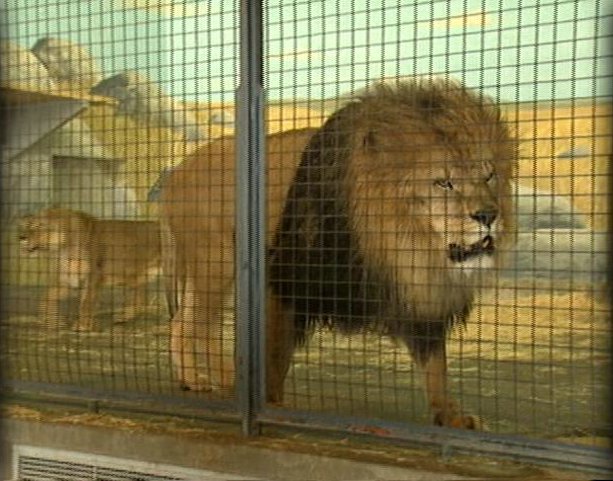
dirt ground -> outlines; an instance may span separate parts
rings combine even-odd
[[[480,300],[466,328],[457,330],[448,343],[451,389],[465,409],[481,417],[491,431],[599,445],[611,434],[610,411],[611,333],[608,308],[588,291],[567,292],[534,287],[521,290],[504,286],[486,293]],[[107,291],[105,309],[98,315],[101,331],[92,333],[79,333],[67,330],[53,332],[41,329],[34,309],[40,289],[22,289],[4,294],[1,336],[3,343],[1,362],[5,376],[10,380],[41,382],[120,393],[125,392],[169,395],[188,398],[211,397],[209,393],[181,392],[172,376],[168,344],[169,334],[167,315],[159,296],[153,295],[150,314],[129,324],[114,324],[112,315],[121,308],[121,293]],[[298,350],[285,385],[285,407],[389,420],[429,422],[420,379],[404,347],[374,335],[344,336],[324,330],[316,333],[307,348]]]

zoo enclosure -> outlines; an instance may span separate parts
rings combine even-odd
[[[193,107],[206,141],[235,131],[238,139],[238,221],[237,250],[247,258],[238,280],[236,341],[241,364],[235,396],[179,391],[171,371],[161,280],[147,286],[157,305],[130,326],[112,322],[125,294],[122,289],[106,289],[99,319],[104,328],[92,334],[59,329],[40,336],[30,302],[58,271],[44,260],[23,259],[16,247],[15,230],[5,229],[2,240],[10,255],[3,259],[3,362],[6,382],[16,391],[56,393],[137,406],[161,412],[179,407],[205,411],[213,409],[242,420],[247,432],[262,424],[287,424],[338,429],[438,444],[452,450],[463,448],[603,470],[607,454],[599,445],[610,436],[609,402],[610,334],[607,276],[610,154],[610,91],[604,86],[610,77],[604,44],[611,15],[599,3],[556,2],[503,7],[485,2],[481,10],[452,10],[450,3],[432,1],[374,7],[359,2],[331,7],[318,2],[268,3],[261,13],[255,3],[227,4],[203,15],[197,2],[170,2],[143,9],[126,3],[117,17],[91,7],[87,13],[67,9],[81,27],[72,33],[62,29],[60,5],[18,6],[8,12],[6,30],[29,45],[39,37],[70,37],[97,51],[120,48],[117,40],[109,40],[88,22],[107,22],[123,34],[127,51],[105,58],[104,78],[136,66],[145,69],[184,98],[199,96]],[[375,336],[317,332],[307,348],[297,353],[285,386],[286,401],[282,408],[261,403],[262,333],[264,250],[263,134],[305,126],[320,126],[328,115],[374,80],[436,74],[458,77],[502,104],[506,118],[518,129],[521,151],[515,187],[518,240],[495,285],[480,297],[466,330],[453,332],[449,353],[454,394],[490,424],[491,433],[475,434],[429,427],[420,389],[406,352]],[[179,116],[180,128],[155,116],[156,109],[135,109],[60,83],[51,94],[43,73],[34,73],[20,53],[4,72],[16,72],[17,79],[3,77],[4,113],[28,120],[43,110],[50,121],[46,131],[36,131],[33,121],[16,122],[9,131],[3,151],[3,217],[12,221],[19,215],[56,202],[106,218],[157,218],[154,184],[165,167],[173,167],[203,141],[190,131],[190,109]],[[162,90],[149,100],[176,112],[172,99],[164,106]],[[34,15],[37,21],[25,37],[17,31]],[[161,29],[182,24],[185,30],[179,35]],[[258,22],[265,18],[263,52]],[[233,81],[240,57],[241,85]],[[183,46],[159,46],[170,38]],[[208,39],[205,54],[195,40]],[[208,64],[206,75],[190,67]],[[170,61],[162,53],[179,55]]]

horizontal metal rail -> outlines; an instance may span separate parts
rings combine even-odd
[[[258,420],[260,424],[332,432],[341,432],[418,445],[422,447],[438,447],[442,456],[451,456],[455,454],[473,454],[477,453],[520,462],[593,473],[600,475],[613,476],[613,459],[611,449],[567,444],[551,440],[538,440],[517,435],[503,435],[479,431],[473,431],[376,420],[293,410],[279,409],[264,409]]]
[[[344,434],[433,449],[446,459],[459,454],[479,454],[512,461],[592,473],[599,476],[613,477],[613,459],[610,449],[590,446],[573,445],[551,440],[530,438],[523,436],[445,428],[337,415],[277,408],[265,408],[251,421],[262,427],[274,427]],[[150,395],[132,392],[113,393],[65,385],[18,381],[3,383],[1,387],[5,398],[27,398],[37,402],[46,402],[63,405],[76,404],[86,405],[92,411],[114,410],[118,412],[181,416],[238,424],[242,424],[244,420],[236,402],[196,398],[179,398],[168,395]]]
[[[0,388],[4,399],[20,398],[26,396],[42,402],[46,401],[61,404],[72,404],[76,403],[88,406],[91,411],[95,411],[99,409],[110,408],[122,411],[175,415],[178,410],[185,410],[209,418],[219,420],[240,421],[240,413],[234,400],[220,400],[204,399],[197,397],[188,397],[182,398],[177,396],[126,391],[116,392],[85,388],[79,386],[26,381],[3,381]]]

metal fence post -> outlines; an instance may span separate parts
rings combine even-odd
[[[258,435],[257,415],[261,408],[265,383],[263,369],[265,302],[265,245],[266,233],[265,186],[266,165],[264,151],[265,144],[263,71],[262,38],[262,0],[240,0],[240,83],[236,94],[237,131],[236,135],[237,169],[236,187],[237,191],[236,256],[236,294],[237,384],[237,396],[242,415],[243,432],[247,435]]]

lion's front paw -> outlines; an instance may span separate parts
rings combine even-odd
[[[209,392],[214,390],[214,387],[210,381],[209,377],[202,374],[192,368],[187,368],[178,375],[180,389],[184,391],[205,392]]]
[[[482,419],[477,416],[471,415],[464,415],[457,412],[449,412],[439,411],[434,416],[434,424],[438,426],[474,430],[487,430],[486,426]]]
[[[209,392],[213,390],[212,386],[207,382],[199,380],[190,382],[184,380],[180,382],[180,389],[184,391],[205,392]]]
[[[232,397],[234,390],[234,385],[221,385],[210,380],[205,377],[199,377],[198,379],[189,381],[185,380],[180,381],[180,387],[183,391],[206,392],[214,393],[223,398]]]

